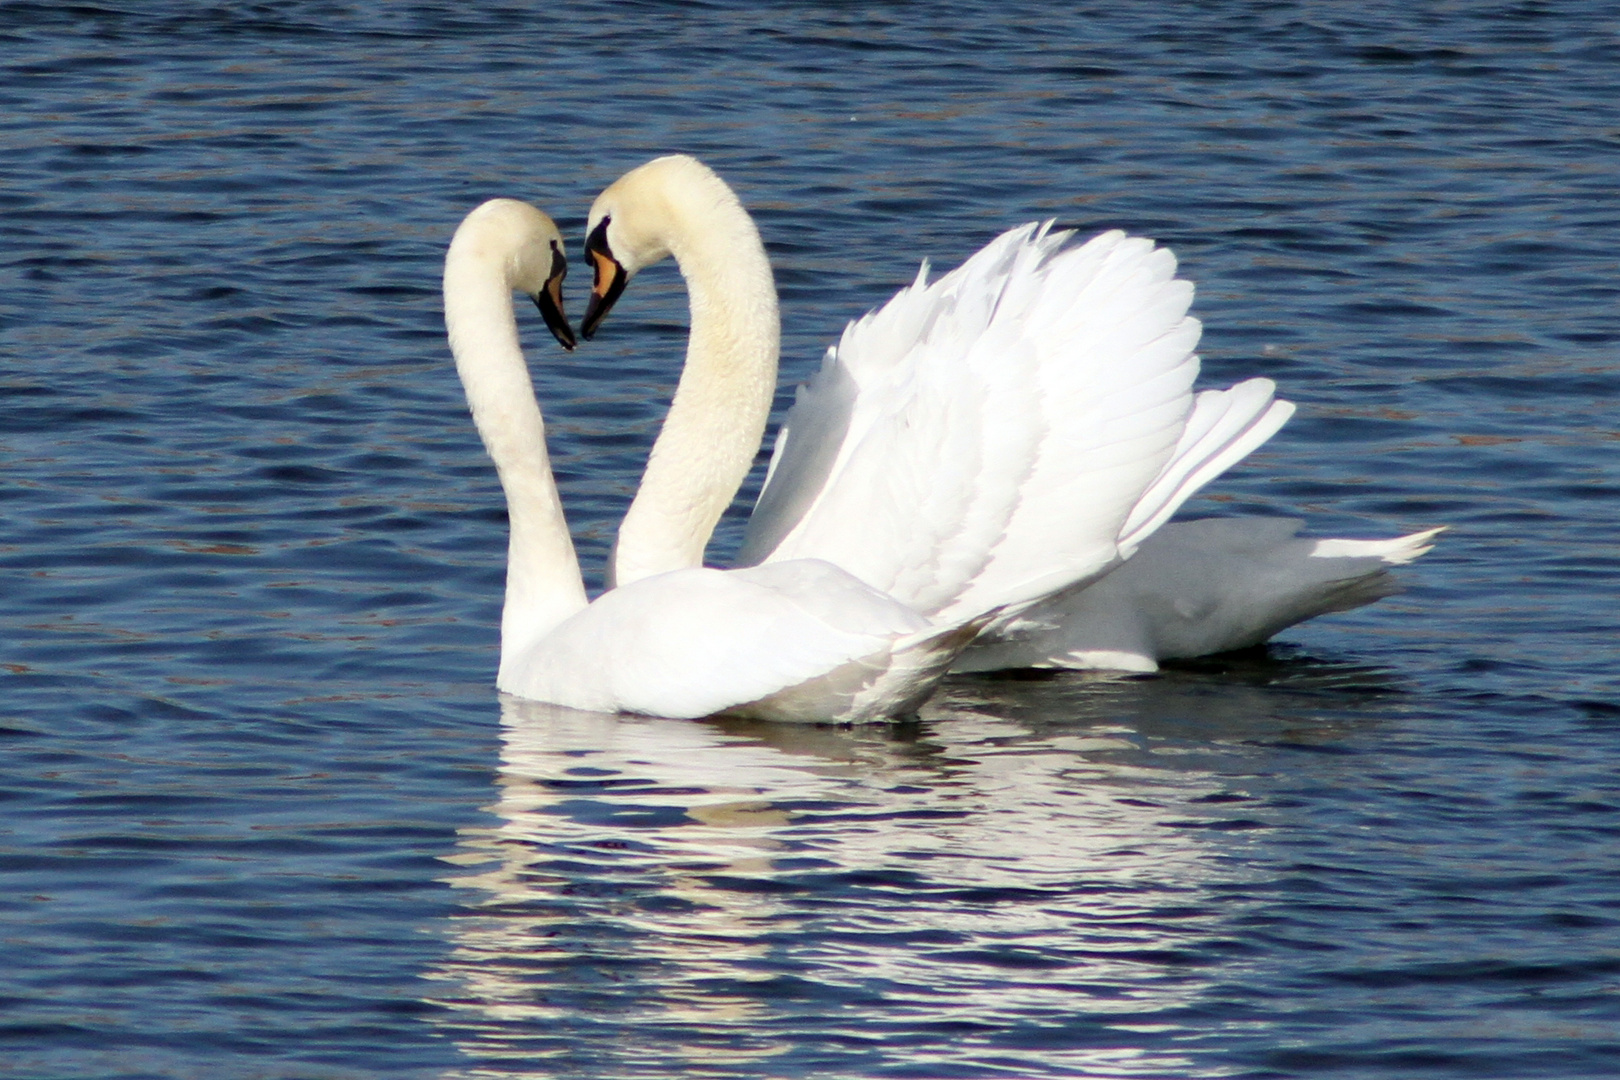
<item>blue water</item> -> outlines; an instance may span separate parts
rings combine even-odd
[[[0,5],[0,957],[0,1073],[9,1078],[732,1077],[1620,1077],[1620,28],[1607,3],[1297,4],[285,3]],[[437,284],[444,243],[465,211],[494,194],[535,200],[577,238],[593,194],[629,166],[673,149],[699,154],[730,180],[759,219],[785,301],[784,401],[843,323],[909,280],[923,255],[948,268],[1006,226],[1046,216],[1086,231],[1122,226],[1169,244],[1198,286],[1206,386],[1264,373],[1302,408],[1286,430],[1197,501],[1194,513],[1303,515],[1318,534],[1368,537],[1449,525],[1399,597],[1288,631],[1267,652],[1189,664],[1154,678],[953,679],[915,723],[846,730],[578,716],[498,699],[492,688],[505,516],[444,345]],[[579,547],[594,581],[674,381],[686,334],[680,278],[669,267],[640,276],[596,341],[563,355],[534,318],[524,326]],[[749,488],[713,550],[735,545]]]

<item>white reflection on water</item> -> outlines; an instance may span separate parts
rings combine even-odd
[[[1262,840],[1265,827],[1235,832],[1187,827],[1233,796],[1232,781],[1205,771],[1203,754],[1254,735],[1298,723],[1274,708],[1288,696],[1266,688],[1159,680],[1151,683],[960,684],[917,725],[850,729],[601,716],[508,699],[504,704],[498,825],[464,834],[452,883],[466,893],[438,1001],[456,1010],[453,1035],[469,1057],[504,1075],[722,1073],[789,1053],[824,1062],[855,1041],[868,1065],[906,1060],[962,1066],[1026,1055],[1031,1068],[1136,1076],[1192,1066],[1185,1053],[1171,1048],[1178,1011],[1206,992],[1212,970],[1233,977],[1218,944],[1229,917],[1208,890],[1245,872],[1235,850]],[[1192,720],[1208,738],[1190,743],[1153,730]]]

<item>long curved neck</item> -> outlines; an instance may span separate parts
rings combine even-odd
[[[446,321],[450,344],[476,426],[495,465],[506,498],[510,530],[505,594],[501,628],[501,664],[496,684],[504,690],[509,667],[522,652],[587,603],[576,556],[549,461],[543,422],[520,346],[512,302],[512,290],[503,268],[453,246],[446,262],[444,289]]]
[[[704,199],[699,205],[671,215],[664,238],[687,282],[690,307],[690,336],[685,366],[664,425],[654,446],[637,495],[619,529],[610,566],[610,581],[618,586],[664,571],[701,565],[705,547],[719,519],[747,475],[763,436],[775,392],[780,336],[776,291],[769,263],[753,221],[727,189],[724,200]]]

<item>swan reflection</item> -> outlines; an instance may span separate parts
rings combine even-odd
[[[454,948],[434,999],[452,1009],[452,1035],[471,1058],[506,1075],[701,1075],[788,1055],[770,1068],[800,1070],[835,1061],[856,1072],[903,1056],[939,1065],[1018,1059],[1105,1075],[1157,1075],[1189,1064],[1174,1042],[1174,1015],[1209,989],[1209,971],[1230,966],[1222,890],[1241,884],[1232,846],[1262,842],[1266,823],[1246,820],[1242,787],[1202,769],[1198,748],[1221,744],[1229,778],[1233,747],[1266,732],[1290,739],[1311,722],[1288,689],[1192,676],[1178,680],[955,681],[917,724],[845,729],[737,721],[677,721],[584,713],[505,698],[496,824],[465,833],[453,858],[466,912],[453,921]],[[1180,740],[1176,725],[1195,722],[1200,738]]]

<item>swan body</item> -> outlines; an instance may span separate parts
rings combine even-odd
[[[1296,536],[1304,522],[1292,519],[1238,518],[1173,522],[1148,537],[1130,560],[1091,585],[1051,597],[1005,621],[994,636],[981,637],[959,658],[952,670],[979,671],[1030,668],[1104,669],[1153,672],[1161,661],[1197,657],[1259,645],[1281,630],[1321,614],[1361,607],[1400,590],[1390,568],[1408,563],[1429,550],[1438,528],[1388,540],[1315,539]]]
[[[808,557],[830,562],[937,623],[954,624],[1000,609],[986,631],[1020,607],[1099,576],[1123,562],[1192,492],[1269,437],[1293,411],[1264,378],[1194,396],[1199,324],[1187,315],[1193,287],[1176,277],[1174,256],[1145,240],[1112,231],[1075,247],[1070,234],[1032,225],[1007,232],[953,272],[929,284],[926,269],[887,306],[851,324],[785,420],[738,562],[749,567]],[[614,577],[621,586],[657,569],[697,565],[723,501],[704,519],[658,510],[670,465],[690,477],[703,472],[687,451],[669,452],[687,425],[687,386],[696,363],[723,375],[731,401],[750,400],[749,423],[710,432],[704,447],[710,457],[737,463],[753,450],[774,379],[779,342],[773,280],[753,223],[726,184],[692,157],[657,158],[621,178],[599,196],[590,213],[586,248],[597,274],[582,333],[591,336],[631,276],[673,254],[692,294],[692,347],[668,418],[616,543]],[[727,351],[720,363],[703,356],[698,341],[721,341]],[[741,480],[726,477],[727,497]]]
[[[929,284],[926,262],[913,285],[847,329],[785,418],[737,560],[743,567],[802,557],[827,560],[935,620],[949,622],[998,604],[1002,610],[957,662],[956,670],[1035,666],[1156,668],[1158,661],[1246,647],[1316,615],[1367,604],[1397,589],[1388,569],[1425,553],[1438,529],[1386,541],[1296,540],[1297,523],[1165,523],[1193,493],[1267,440],[1294,412],[1265,378],[1191,395],[1200,325],[1186,314],[1193,287],[1174,278],[1175,258],[1149,242],[1112,231],[1074,248],[1067,235],[1031,225],[1005,233],[947,276]],[[610,186],[591,209],[587,247],[597,274],[583,332],[589,338],[635,271],[674,255],[691,291],[693,329],[686,374],[614,550],[611,576],[623,583],[659,569],[697,566],[724,499],[683,520],[663,503],[658,469],[682,471],[676,431],[692,422],[679,407],[694,363],[705,363],[710,342],[723,342],[741,422],[708,445],[734,467],[724,478],[710,470],[710,494],[733,495],[770,401],[763,376],[745,387],[735,372],[775,376],[779,336],[774,287],[756,228],[729,187],[698,161],[679,155],[650,161]]]
[[[443,283],[448,337],[474,420],[498,473],[507,503],[510,532],[497,687],[507,693],[580,709],[686,718],[721,713],[789,720],[866,720],[907,713],[917,705],[996,611],[941,626],[826,561],[800,559],[735,572],[683,567],[642,576],[588,603],[546,448],[544,424],[519,343],[512,292],[532,295],[561,343],[570,348],[574,339],[561,310],[560,285],[567,270],[560,237],[552,220],[526,203],[498,198],[475,209],[458,228],[447,253]],[[712,362],[694,365],[682,412],[726,399],[730,378],[746,386],[758,372],[735,373]],[[708,483],[732,483],[723,452],[703,458]]]
[[[1426,552],[1433,531],[1387,541],[1297,540],[1295,523],[1165,523],[1191,494],[1267,440],[1294,412],[1265,378],[1193,395],[1199,323],[1186,315],[1193,287],[1176,278],[1173,255],[1115,231],[1072,247],[1069,234],[1031,225],[1004,233],[955,271],[930,284],[926,263],[912,286],[849,327],[789,410],[736,562],[761,568],[796,559],[826,560],[938,623],[1000,609],[956,664],[959,670],[1033,666],[1155,668],[1157,661],[1245,647],[1305,618],[1370,602],[1395,589],[1387,568]],[[583,331],[589,338],[636,271],[673,254],[691,290],[693,329],[686,373],[614,550],[614,575],[621,584],[668,567],[697,566],[724,500],[710,499],[702,521],[658,508],[665,469],[681,469],[676,433],[692,422],[681,405],[695,364],[710,362],[700,342],[724,342],[731,400],[750,402],[743,425],[709,432],[708,452],[741,466],[768,405],[768,380],[744,384],[740,372],[775,375],[779,340],[774,285],[753,223],[725,183],[694,159],[675,155],[638,167],[604,191],[590,211],[587,246],[597,276]],[[741,480],[741,469],[723,481],[727,497]]]
[[[600,712],[624,712],[684,718],[723,713],[773,720],[861,722],[914,712],[985,621],[940,627],[831,564],[816,560],[793,560],[767,566],[728,571],[700,568],[666,572],[608,591],[521,656],[502,689],[517,696]]]

